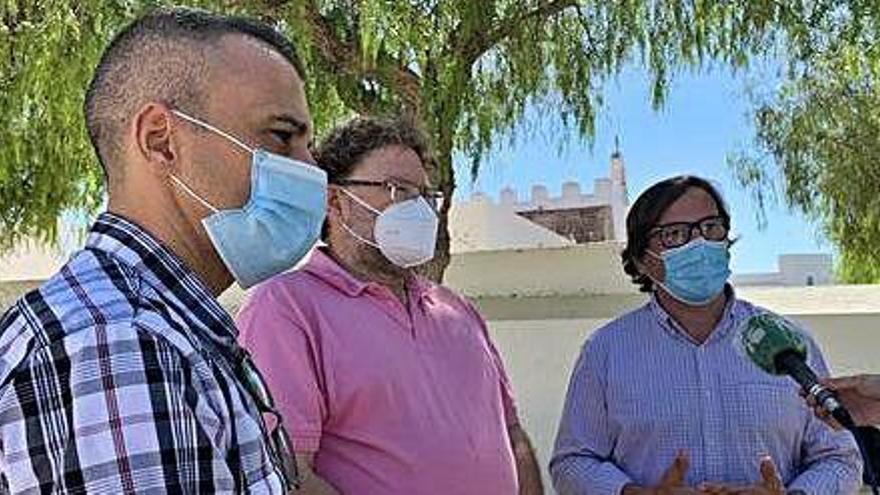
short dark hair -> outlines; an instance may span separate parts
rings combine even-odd
[[[426,170],[432,173],[434,164],[426,136],[412,121],[406,118],[381,118],[360,116],[352,119],[342,125],[335,128],[322,141],[315,151],[315,158],[319,166],[327,173],[328,183],[332,184],[349,177],[354,169],[370,152],[389,146],[401,146],[413,150],[418,156]],[[321,237],[327,239],[326,222]]]
[[[196,9],[179,7],[156,9],[137,19],[119,32],[112,40],[103,53],[86,92],[84,111],[89,137],[107,178],[109,165],[116,160],[120,151],[120,136],[128,120],[137,109],[148,101],[157,101],[196,112],[201,109],[208,93],[203,86],[209,69],[206,54],[223,36],[236,34],[252,38],[269,46],[292,64],[301,78],[305,79],[304,69],[292,42],[272,27],[262,22],[242,17],[222,15]]]
[[[650,278],[639,272],[635,262],[645,255],[650,240],[649,233],[657,224],[660,218],[671,205],[685,194],[689,189],[696,188],[701,189],[710,195],[715,203],[720,215],[728,226],[730,225],[730,216],[725,203],[719,191],[708,181],[699,177],[688,175],[682,175],[663,180],[651,186],[639,196],[630,209],[626,218],[627,244],[621,255],[624,270],[631,278],[634,284],[639,285],[642,292],[651,292],[653,288],[653,283]]]

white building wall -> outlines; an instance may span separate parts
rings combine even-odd
[[[787,254],[779,256],[779,265],[782,279],[784,284],[789,285],[827,285],[833,283],[833,267],[832,256],[825,254]]]
[[[59,249],[44,246],[35,241],[24,243],[0,258],[0,283],[5,282],[36,280],[45,280],[54,274],[66,260],[67,256]]]
[[[626,218],[629,208],[629,200],[623,161],[621,156],[617,153],[612,156],[611,175],[611,187],[610,200],[614,233],[614,239],[620,241],[625,241],[627,236],[626,229]]]
[[[598,201],[603,205],[611,205],[611,189],[612,183],[610,179],[605,178],[601,178],[594,181],[594,193]]]
[[[521,199],[514,189],[506,187],[499,193],[498,204],[502,206],[513,206],[515,212],[531,211],[542,209],[569,209],[591,207],[610,206],[612,215],[612,230],[613,240],[624,241],[626,237],[625,221],[629,206],[629,201],[623,160],[619,152],[612,155],[609,177],[594,179],[592,192],[585,192],[579,182],[567,181],[562,184],[559,196],[552,196],[545,184],[532,185],[529,196]],[[481,192],[472,194],[471,201],[492,201],[487,195]]]
[[[817,286],[830,285],[835,283],[833,268],[833,260],[830,254],[783,254],[778,257],[779,270],[775,272],[738,274],[733,277],[734,284],[738,286],[783,286],[800,287],[812,285]]]

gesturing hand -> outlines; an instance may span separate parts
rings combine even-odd
[[[622,495],[697,495],[702,492],[692,487],[685,486],[685,476],[689,466],[689,461],[685,452],[680,451],[670,466],[665,472],[658,485],[651,487],[639,487],[632,485],[625,486]]]
[[[717,495],[785,495],[785,487],[777,472],[772,460],[770,457],[763,457],[760,465],[761,481],[755,485],[747,486],[730,486],[721,484],[707,483],[700,486],[701,493]]]

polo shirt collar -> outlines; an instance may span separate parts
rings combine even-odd
[[[310,258],[302,270],[311,274],[350,297],[358,297],[371,286],[384,287],[377,283],[363,281],[355,277],[327,253],[326,248],[319,247],[313,250]],[[431,286],[430,282],[419,276],[413,276],[407,290],[421,298],[427,295]]]

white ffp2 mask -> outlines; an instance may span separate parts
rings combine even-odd
[[[422,196],[392,204],[382,211],[376,209],[349,191],[344,189],[340,189],[361,205],[377,215],[374,226],[373,236],[376,241],[371,241],[357,234],[343,222],[342,227],[358,240],[376,248],[393,264],[402,268],[409,268],[423,264],[434,258],[438,225],[437,213]]]

